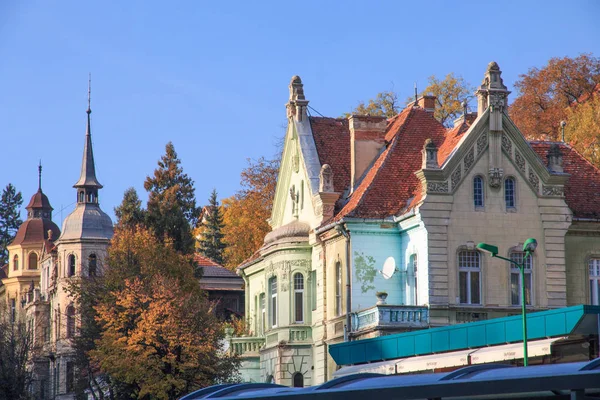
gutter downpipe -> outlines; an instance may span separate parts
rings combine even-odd
[[[352,316],[351,315],[351,268],[350,261],[351,263],[350,246],[350,231],[347,229],[345,224],[341,223],[335,226],[336,230],[344,236],[346,240],[346,329],[345,331],[346,341],[351,341],[351,330],[352,332],[351,320]]]

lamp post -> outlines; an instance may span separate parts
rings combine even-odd
[[[524,361],[524,366],[528,366],[527,332],[526,308],[525,287],[525,275],[524,270],[525,266],[525,262],[530,255],[534,252],[537,246],[537,241],[533,238],[529,238],[524,242],[523,249],[524,255],[523,260],[519,263],[511,259],[503,257],[498,255],[498,248],[499,247],[484,243],[480,243],[475,247],[479,250],[490,253],[492,257],[499,258],[515,265],[519,268],[521,281],[521,292],[522,314],[523,341]]]

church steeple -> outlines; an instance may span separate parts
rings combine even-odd
[[[87,122],[84,149],[80,177],[74,187],[78,189],[78,203],[98,203],[97,191],[103,187],[98,181],[96,177],[91,134],[91,75],[88,86],[88,95]]]

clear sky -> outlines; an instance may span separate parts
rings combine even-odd
[[[11,182],[23,193],[24,206],[37,189],[37,164],[41,158],[44,170],[42,187],[55,209],[54,221],[58,223],[72,210],[76,195],[72,186],[78,179],[85,133],[88,71],[92,74],[92,131],[98,180],[105,186],[100,193],[101,207],[112,216],[126,188],[134,186],[144,201],[143,179],[152,173],[167,141],[173,142],[186,172],[194,179],[199,204],[205,203],[213,187],[223,199],[239,189],[239,174],[248,159],[274,155],[276,139],[283,134],[289,80],[295,73],[302,77],[310,105],[324,115],[336,117],[379,92],[394,88],[403,100],[413,92],[413,82],[424,88],[430,75],[461,74],[472,86],[480,83],[488,62],[498,61],[508,88],[530,67],[544,65],[550,57],[575,56],[586,51],[600,57],[600,1],[593,1],[340,1],[175,1],[119,0],[93,1],[1,0],[0,11],[0,188]]]

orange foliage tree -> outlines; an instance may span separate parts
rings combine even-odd
[[[545,139],[556,140],[560,138],[560,122],[568,117],[570,107],[580,99],[592,93],[595,87],[600,81],[600,60],[590,54],[583,54],[575,58],[566,57],[550,59],[547,65],[542,68],[532,68],[525,74],[520,75],[520,79],[514,85],[517,90],[517,96],[514,102],[509,106],[509,115],[524,135],[530,139]]]
[[[274,197],[279,161],[275,160],[268,160],[263,157],[256,161],[248,160],[249,165],[241,173],[241,189],[233,196],[223,200],[222,204],[224,209],[224,226],[223,230],[224,240],[227,246],[225,250],[225,264],[229,269],[234,269],[243,261],[252,255],[262,245],[264,237],[270,230],[267,220],[271,215],[272,202]]]
[[[598,92],[578,104],[571,107],[567,110],[565,132],[565,140],[569,143],[593,164],[600,169],[600,83],[597,87]]]
[[[120,397],[125,394],[131,398],[175,399],[198,388],[226,381],[235,380],[239,362],[237,358],[222,351],[223,327],[213,314],[211,305],[195,278],[190,256],[179,253],[170,241],[159,242],[149,230],[139,227],[117,227],[109,250],[108,265],[102,278],[102,289],[97,297],[93,309],[98,329],[93,348],[87,351],[92,364],[113,381]]]

